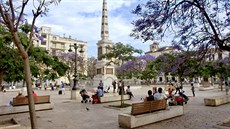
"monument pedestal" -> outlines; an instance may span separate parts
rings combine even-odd
[[[95,87],[99,86],[99,82],[102,80],[104,87],[109,86],[110,86],[111,89],[112,87],[112,82],[113,80],[117,80],[117,77],[114,75],[103,75],[105,76],[100,75],[96,75],[93,80],[94,80],[93,83],[94,88]]]
[[[81,100],[80,90],[71,90],[71,100]]]

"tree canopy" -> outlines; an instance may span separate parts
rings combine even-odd
[[[124,63],[124,61],[127,61],[131,59],[134,59],[134,54],[142,54],[143,51],[139,49],[136,49],[132,46],[128,44],[126,44],[126,45],[120,42],[119,42],[115,44],[111,47],[107,46],[108,52],[105,54],[101,55],[102,59],[103,58],[111,59],[109,63],[108,61],[108,64],[113,63],[119,66],[120,65]]]
[[[29,58],[28,51],[33,42],[34,32],[35,22],[38,17],[41,16],[45,15],[48,11],[48,6],[54,3],[54,4],[58,4],[61,0],[27,0],[17,1],[13,0],[3,1],[4,0],[0,1],[0,18],[1,24],[5,26],[7,31],[11,34],[14,45],[17,47],[19,54],[21,57],[23,63],[26,83],[27,89],[28,98],[30,115],[31,127],[32,129],[36,129],[38,128],[37,124],[36,117],[33,95],[32,96],[31,75],[30,63]],[[28,14],[26,15],[31,15],[32,17],[31,27],[29,31],[29,37],[26,43],[26,47],[22,46],[24,45],[20,38],[20,35],[21,29],[18,27],[26,21],[24,17],[26,13],[26,12],[26,7],[28,7],[29,2],[32,6],[31,11],[27,13],[31,13],[33,14]]]
[[[203,51],[211,47],[216,47],[225,50],[230,51],[230,45],[229,41],[230,37],[230,4],[229,0],[147,0],[146,4],[138,5],[133,11],[139,18],[133,21],[134,28],[131,36],[138,38],[144,39],[144,41],[153,40],[158,40],[163,38],[167,35],[172,36],[172,41],[173,45],[179,45],[184,48]]]

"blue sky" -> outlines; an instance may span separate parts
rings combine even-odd
[[[100,38],[101,24],[101,20],[102,0],[62,0],[60,4],[56,6],[50,6],[50,9],[46,16],[40,17],[37,19],[36,24],[38,26],[47,26],[52,27],[52,33],[63,36],[65,34],[68,38],[69,34],[72,38],[88,42],[88,57],[94,56],[95,58],[97,55],[97,48],[96,44]],[[135,39],[129,36],[133,27],[131,23],[136,16],[131,13],[131,9],[132,11],[138,4],[148,1],[146,0],[107,0],[108,6],[110,40],[114,43],[120,42],[131,45],[136,48],[141,49],[144,51],[149,51],[149,45],[153,41],[143,43],[143,41]],[[169,40],[163,39],[162,41],[158,41],[161,46],[169,45]]]

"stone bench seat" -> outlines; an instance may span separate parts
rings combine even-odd
[[[29,108],[28,105],[19,106],[5,105],[4,106],[0,106],[0,115],[6,115],[13,114],[22,113],[29,112]],[[51,110],[54,108],[54,104],[52,103],[44,103],[42,104],[35,104],[35,111]]]
[[[28,98],[26,97],[17,97],[13,98],[12,104],[13,106],[17,106],[28,105]],[[34,103],[37,104],[50,103],[50,95],[42,95],[40,96],[35,96],[34,99]]]
[[[18,92],[22,90],[20,89],[7,89],[4,91],[9,92]]]
[[[20,113],[29,112],[28,102],[28,98],[26,97],[15,97],[12,102],[11,105],[4,106],[0,106],[0,115],[4,115],[11,114]],[[54,106],[53,103],[50,102],[50,95],[40,95],[42,96],[38,96],[34,97],[35,109],[37,111],[45,110],[49,110],[53,109]]]
[[[230,95],[224,95],[220,96],[216,96],[207,98],[204,98],[204,102],[206,106],[218,106],[224,104],[230,103]]]
[[[118,115],[118,118],[119,126],[125,128],[134,128],[146,125],[157,122],[168,119],[175,117],[180,116],[184,114],[183,106],[169,106],[166,110],[162,110],[148,113],[137,115],[132,115],[129,113],[122,113]]]
[[[120,101],[121,99],[121,95],[113,95],[111,96],[104,96],[100,98],[101,102],[102,103],[111,102]],[[130,98],[130,96],[128,95],[123,95],[123,99],[125,100],[129,100]]]

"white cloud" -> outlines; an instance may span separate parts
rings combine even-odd
[[[62,0],[60,4],[56,6],[51,6],[49,11],[45,17],[39,17],[35,24],[38,26],[48,26],[52,27],[52,33],[55,34],[69,36],[70,34],[72,38],[88,42],[89,49],[88,55],[91,56],[96,55],[97,51],[96,46],[97,41],[100,40],[101,22],[102,0]],[[138,0],[107,0],[108,5],[109,17],[109,23],[110,39],[115,43],[119,42],[131,44],[136,48],[141,49],[148,51],[150,42],[142,44],[141,40],[135,40],[131,37],[129,37],[132,27],[131,22],[133,18],[130,11],[135,8],[135,4]]]

